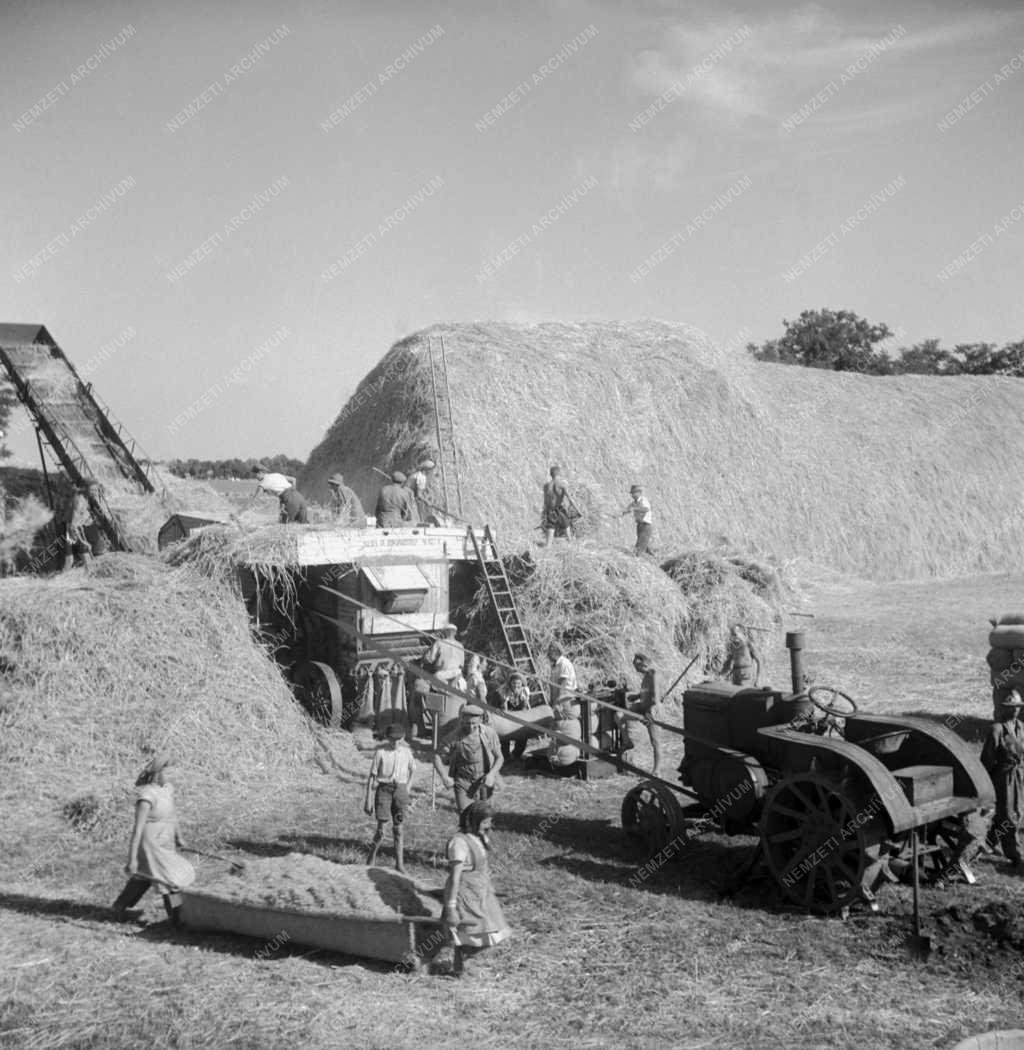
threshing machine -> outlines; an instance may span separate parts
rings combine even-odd
[[[873,901],[875,889],[884,878],[895,879],[900,868],[917,849],[939,869],[954,869],[985,828],[976,811],[994,805],[994,786],[975,753],[950,729],[924,718],[862,715],[848,695],[827,687],[806,689],[801,665],[802,633],[787,634],[792,670],[792,694],[711,681],[686,690],[683,698],[685,757],[679,767],[680,785],[650,778],[628,792],[621,807],[624,830],[650,852],[683,843],[692,827],[712,823],[727,834],[759,834],[763,859],[785,898],[808,909],[834,913],[859,900]],[[689,800],[685,813],[677,794]]]

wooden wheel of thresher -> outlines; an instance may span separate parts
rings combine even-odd
[[[761,842],[765,861],[783,896],[792,903],[812,911],[835,913],[859,900],[873,900],[873,890],[884,867],[883,847],[888,836],[884,810],[876,796],[844,779],[815,772],[802,772],[780,780],[766,799],[761,824]]]
[[[343,696],[341,683],[336,673],[329,665],[315,661],[306,661],[298,665],[295,672],[295,692],[300,701],[313,716],[327,722],[332,726],[340,726],[343,710]]]

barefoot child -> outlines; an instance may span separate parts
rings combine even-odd
[[[375,817],[377,825],[367,860],[368,866],[374,866],[387,823],[392,820],[397,870],[404,874],[404,852],[403,823],[409,803],[409,790],[414,774],[414,761],[412,752],[404,738],[405,730],[397,721],[387,725],[385,744],[375,752],[366,784],[364,807],[367,814]]]

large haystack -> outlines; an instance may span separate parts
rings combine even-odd
[[[63,816],[100,834],[121,834],[130,816],[130,789],[147,748],[169,748],[178,760],[184,780],[180,791],[191,812],[221,817],[245,807],[248,792],[300,772],[313,750],[312,732],[270,656],[252,640],[244,606],[226,588],[187,569],[172,569],[147,557],[113,553],[97,560],[89,574],[79,569],[50,579],[24,577],[0,581],[0,839],[5,817],[23,825],[26,811],[34,813],[41,828]]]
[[[1009,482],[1024,451],[1024,428],[1017,411],[1021,381],[996,377],[873,377],[756,363],[739,351],[725,355],[687,326],[648,322],[524,325],[497,323],[438,326],[397,343],[359,387],[309,461],[299,486],[315,498],[325,495],[327,475],[339,469],[371,508],[379,485],[371,466],[407,468],[416,456],[435,445],[426,336],[445,336],[465,507],[470,517],[497,525],[507,550],[536,534],[541,484],[551,463],[564,465],[575,497],[587,510],[592,535],[623,546],[632,535],[628,519],[619,518],[631,481],[643,480],[656,510],[656,543],[661,551],[720,543],[785,559],[801,558],[877,578],[984,572],[1016,567],[1024,533],[1016,487]]]

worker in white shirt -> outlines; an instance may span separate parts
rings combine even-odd
[[[644,495],[643,485],[635,484],[630,487],[630,502],[623,510],[620,516],[632,513],[636,526],[636,539],[635,554],[653,553],[650,547],[650,542],[652,534],[652,515],[650,502]]]
[[[392,821],[397,870],[404,875],[404,818],[410,802],[409,789],[413,778],[415,766],[412,752],[405,740],[405,729],[399,722],[390,722],[385,731],[386,743],[375,752],[366,784],[364,807],[367,814],[375,817],[377,824],[367,860],[368,866],[374,866],[387,823]]]
[[[576,673],[574,666],[557,642],[551,642],[547,654],[552,667],[550,679],[550,703],[557,720],[565,720],[579,717],[579,703],[577,695],[578,685]]]
[[[261,492],[276,496],[279,501],[280,512],[279,519],[281,523],[295,523],[306,524],[308,520],[308,508],[305,498],[300,494],[295,486],[295,478],[271,471],[264,463],[258,463],[251,468],[258,482],[257,487],[246,509],[253,504]]]

